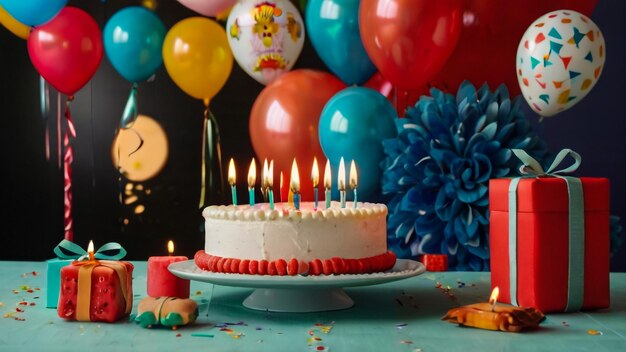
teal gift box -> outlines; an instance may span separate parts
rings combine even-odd
[[[71,259],[64,259],[54,258],[47,261],[47,280],[46,303],[46,308],[57,308],[60,289],[60,274],[61,268],[71,264],[75,260]]]

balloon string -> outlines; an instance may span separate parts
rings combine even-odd
[[[201,191],[199,204],[199,208],[201,208],[205,205],[206,189],[206,180],[205,182],[206,174],[206,159],[205,161],[206,156],[207,140],[209,131],[208,130],[208,118],[209,110],[208,105],[205,105],[203,124],[202,149],[201,176]]]
[[[73,96],[69,96],[66,104],[65,115],[67,123],[67,128],[64,135],[63,143],[65,150],[63,161],[64,169],[64,238],[69,241],[73,241],[73,228],[72,205],[72,171],[71,166],[73,162],[73,148],[71,144],[71,140],[76,137],[76,131],[71,117],[70,104],[73,99]]]
[[[137,147],[132,151],[128,154],[128,158],[129,157],[141,149],[144,143],[144,140],[141,135],[140,132],[131,127],[128,130],[133,132],[138,137],[139,141],[139,143]]]
[[[62,161],[61,154],[62,156],[61,135],[61,93],[57,91],[57,152],[58,168],[60,169],[62,166]]]

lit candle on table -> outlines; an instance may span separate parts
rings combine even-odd
[[[489,302],[474,304],[452,309],[441,320],[466,326],[474,327],[482,329],[511,332],[518,332],[525,328],[533,328],[538,327],[539,323],[545,318],[542,312],[534,308],[516,307],[497,303],[497,298],[499,291],[498,287],[494,287]]]
[[[354,201],[353,208],[357,208],[357,172],[354,160],[351,161],[350,171],[350,175],[349,179],[350,187],[353,191],[354,195]]]
[[[299,174],[295,157],[292,165],[290,181],[290,189],[293,194],[293,200],[295,209],[298,210],[300,209],[300,189]]]
[[[273,187],[274,163],[273,159],[270,163],[269,167],[268,176],[268,194],[270,206],[270,210],[274,210],[274,196]]]
[[[341,156],[338,173],[338,189],[340,193],[341,208],[345,208],[346,204],[346,189],[345,180],[346,176],[344,160]]]
[[[317,161],[315,157],[314,158],[313,165],[311,173],[311,179],[313,184],[314,194],[314,210],[317,210],[318,206],[318,195],[319,173],[319,169]]]
[[[325,199],[325,201],[326,209],[330,208],[331,204],[331,172],[330,163],[328,159],[325,166],[324,177]]]
[[[151,297],[168,297],[189,298],[190,283],[189,280],[185,280],[175,276],[169,272],[168,267],[171,263],[189,260],[187,256],[173,256],[174,250],[174,244],[172,240],[167,243],[168,256],[153,256],[148,259],[147,280],[147,294]]]
[[[237,201],[236,180],[236,173],[235,168],[234,161],[231,157],[229,164],[228,175],[228,181],[231,187],[232,198],[232,202],[234,206],[237,206]]]
[[[256,172],[256,166],[254,158],[253,157],[249,168],[248,176],[247,180],[248,180],[249,202],[250,207],[253,207],[255,204],[255,194]]]

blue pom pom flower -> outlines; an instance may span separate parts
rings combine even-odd
[[[546,146],[533,130],[520,109],[520,96],[511,101],[506,87],[502,85],[493,92],[484,84],[478,91],[470,82],[464,82],[458,90],[456,98],[437,89],[431,89],[431,96],[422,96],[415,106],[408,109],[405,118],[397,119],[398,137],[383,141],[385,156],[383,163],[383,193],[389,196],[388,238],[390,247],[400,258],[413,258],[424,253],[443,253],[449,255],[449,267],[453,270],[489,270],[488,211],[488,179],[510,176],[517,172],[518,161],[512,157],[511,148],[524,149],[537,160],[542,161],[546,155]]]

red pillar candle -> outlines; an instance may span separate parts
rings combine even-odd
[[[185,280],[178,277],[169,272],[168,267],[171,263],[188,260],[187,256],[172,256],[173,250],[173,243],[171,240],[168,245],[169,256],[156,256],[150,257],[148,261],[147,278],[147,294],[151,297],[168,297],[189,298],[190,286],[189,280]]]
[[[74,261],[71,265],[61,268],[61,287],[57,312],[61,318],[69,320],[114,322],[126,316],[131,312],[133,295],[132,290],[132,272],[134,267],[131,263],[120,261],[94,260],[93,249],[89,252],[90,260],[80,261]]]

